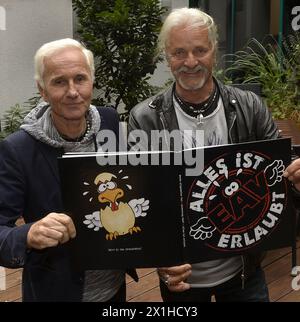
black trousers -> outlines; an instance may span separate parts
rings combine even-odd
[[[164,302],[210,302],[213,295],[217,302],[269,302],[269,296],[264,273],[261,268],[257,268],[257,270],[245,281],[244,288],[242,288],[242,283],[240,274],[237,275],[230,280],[220,285],[209,288],[192,288],[183,292],[171,292],[161,280],[160,285],[161,295]]]

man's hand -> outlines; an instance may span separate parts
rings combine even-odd
[[[177,292],[182,292],[189,289],[190,288],[190,284],[186,283],[185,281],[191,273],[191,265],[189,264],[185,264],[179,266],[159,268],[157,270],[159,275],[161,279],[167,286],[170,291]]]
[[[27,248],[42,249],[49,247],[53,247],[67,242],[70,238],[74,238],[76,235],[76,230],[73,222],[71,218],[65,214],[59,213],[51,213],[47,215],[47,216],[33,224],[29,230],[27,237]]]
[[[295,188],[300,191],[300,158],[299,158],[295,160],[288,166],[283,174],[284,178],[285,177],[294,184]]]

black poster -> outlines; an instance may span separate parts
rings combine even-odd
[[[186,262],[192,263],[259,250],[273,249],[291,245],[292,241],[293,211],[290,198],[289,183],[282,175],[286,166],[290,163],[291,139],[275,140],[202,148],[204,157],[203,171],[196,176],[186,176],[186,166],[172,161],[166,166],[161,154],[158,159],[162,162],[156,165],[116,165],[103,165],[99,160],[102,156],[75,154],[59,159],[63,198],[66,212],[71,216],[76,226],[77,234],[76,238],[68,243],[73,263],[77,269],[91,269],[170,266]],[[152,160],[153,155],[148,154],[148,161]],[[170,160],[177,153],[171,153]]]

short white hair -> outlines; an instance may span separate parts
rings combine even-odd
[[[193,8],[189,8],[186,7],[182,8],[173,9],[167,17],[164,22],[158,38],[158,48],[160,52],[165,51],[168,44],[169,37],[171,30],[175,27],[183,26],[191,29],[194,28],[203,27],[208,29],[208,36],[211,43],[214,48],[218,47],[217,46],[218,40],[218,36],[217,27],[212,17],[199,9]]]
[[[35,71],[34,78],[39,85],[44,88],[43,74],[44,72],[44,59],[65,48],[76,48],[80,49],[86,59],[88,65],[90,70],[92,81],[94,81],[94,75],[95,71],[94,62],[94,57],[92,52],[84,47],[81,43],[73,39],[69,38],[64,38],[66,39],[61,39],[46,43],[39,48],[36,53],[34,59],[34,65]]]

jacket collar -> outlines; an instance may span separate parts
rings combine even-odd
[[[166,89],[163,93],[159,94],[149,103],[149,107],[152,108],[156,109],[158,113],[163,112],[163,113],[167,113],[174,110],[173,101],[173,89],[175,85],[175,81],[170,87]]]
[[[226,85],[225,85],[219,81],[220,80],[215,79],[216,83],[219,88],[221,97],[223,102],[228,131],[228,136],[229,142],[227,143],[233,143],[237,142],[237,137],[234,126],[237,115],[236,111],[238,102],[235,96],[233,96],[231,92],[227,89]]]
[[[162,125],[162,129],[166,130],[171,131],[175,129],[179,129],[179,127],[174,107],[173,102],[173,89],[175,85],[175,81],[172,86],[171,86],[166,90],[162,93],[155,96],[153,100],[149,102],[149,107],[156,110],[156,111],[159,115]]]
[[[179,129],[179,127],[173,103],[173,90],[175,86],[175,81],[167,90],[162,93],[158,95],[149,103],[149,107],[156,110],[159,115],[161,120],[163,124],[163,128],[169,131],[171,131],[175,129]],[[225,85],[215,78],[214,79],[220,91],[220,95],[223,101],[229,136],[230,143],[236,142],[235,135],[233,129],[236,118],[236,106],[238,103],[236,98],[228,90]]]

